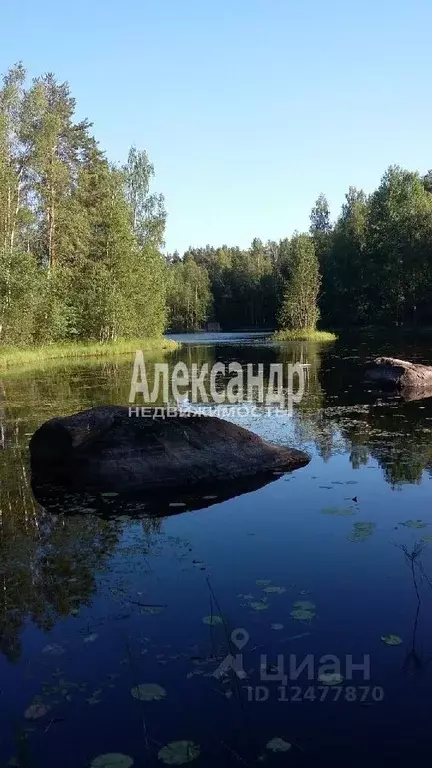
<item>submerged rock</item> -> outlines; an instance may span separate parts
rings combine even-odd
[[[102,492],[166,491],[170,489],[233,481],[266,473],[291,471],[306,465],[310,459],[304,452],[271,444],[246,429],[218,418],[192,415],[161,418],[129,416],[129,408],[120,406],[101,406],[67,417],[54,418],[43,424],[33,435],[30,442],[30,450],[33,485],[51,485],[69,487],[79,490]]]
[[[417,364],[394,358],[386,357],[380,357],[375,359],[373,363],[366,371],[365,377],[369,381],[374,382],[400,390],[406,391],[409,399],[409,392],[418,391],[424,393],[425,397],[428,390],[432,393],[432,366],[428,366]]]

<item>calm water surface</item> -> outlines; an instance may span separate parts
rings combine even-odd
[[[188,343],[165,360],[174,362],[305,362],[311,366],[306,394],[292,416],[267,417],[261,410],[239,422],[275,442],[304,448],[313,458],[308,466],[256,490],[219,502],[217,489],[198,511],[168,506],[163,517],[150,516],[139,499],[133,508],[114,496],[68,500],[69,514],[47,512],[34,498],[30,489],[27,446],[30,435],[45,419],[105,403],[128,404],[132,362],[128,359],[55,365],[3,376],[0,390],[0,764],[42,768],[90,766],[100,754],[119,753],[131,758],[94,766],[163,765],[163,746],[188,739],[201,750],[191,766],[319,765],[420,765],[430,750],[430,692],[432,688],[432,484],[432,398],[409,402],[369,391],[361,379],[366,360],[383,353],[430,363],[430,345],[407,338],[383,342],[366,338],[329,344],[271,344],[264,334],[209,334],[180,338]],[[323,686],[318,679],[321,656],[337,656],[343,681],[337,686]],[[298,679],[283,680],[282,671],[293,677],[293,666],[308,661]],[[350,674],[349,660],[362,665],[365,656],[371,668]],[[139,700],[130,693],[139,685],[143,696],[159,695],[157,700]],[[237,667],[240,677],[229,669],[229,656],[238,654]],[[281,746],[291,744],[287,752],[275,752],[266,745]],[[214,674],[228,656],[227,674]],[[395,646],[381,640],[395,634]]]

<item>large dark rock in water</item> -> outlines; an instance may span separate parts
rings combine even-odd
[[[43,424],[33,435],[30,442],[31,468],[34,487],[51,485],[92,492],[105,492],[166,491],[170,489],[233,481],[266,473],[290,471],[306,465],[309,461],[308,455],[298,450],[272,445],[244,428],[218,418],[193,415],[160,418],[129,416],[129,408],[120,406],[106,406],[94,408],[68,417],[55,418]]]
[[[399,390],[414,391],[422,392],[423,396],[427,396],[428,390],[432,395],[432,366],[428,366],[412,363],[394,358],[386,357],[380,357],[375,359],[367,370],[365,375],[367,380],[387,387]]]

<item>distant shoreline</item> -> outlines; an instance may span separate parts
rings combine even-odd
[[[144,352],[173,351],[181,345],[174,340],[161,337],[150,339],[143,339],[137,338],[129,340],[121,340],[105,343],[91,342],[55,344],[30,347],[4,347],[0,349],[0,371],[28,364],[35,364],[50,360],[58,360],[94,358],[100,358],[114,356],[121,356],[133,353],[138,349]]]

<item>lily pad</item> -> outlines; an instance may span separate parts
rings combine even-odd
[[[202,618],[203,623],[210,626],[215,626],[223,624],[223,620],[221,616],[217,615],[214,615],[210,616],[206,616]]]
[[[268,586],[263,589],[264,592],[270,594],[282,594],[286,592],[286,588],[285,587],[272,585],[273,586]]]
[[[102,689],[97,689],[92,693],[90,697],[86,699],[87,703],[91,705],[96,705],[100,703],[101,701]]]
[[[180,765],[191,762],[200,756],[200,747],[192,741],[186,740],[169,742],[168,744],[160,749],[158,753],[158,759],[169,765]]]
[[[65,650],[61,645],[54,643],[53,644],[49,644],[44,647],[42,651],[44,653],[58,656],[64,654]]]
[[[368,522],[359,522],[354,524],[354,528],[348,539],[353,542],[360,542],[365,540],[370,537],[376,528],[376,524],[372,522]]]
[[[318,675],[318,680],[321,684],[330,686],[335,685],[341,685],[344,679],[340,673],[322,673]]]
[[[49,710],[50,710],[50,706],[41,702],[35,702],[29,706],[25,712],[24,716],[26,719],[35,720],[41,718],[46,715]]]
[[[257,586],[264,587],[268,586],[272,583],[271,580],[267,579],[259,579],[255,582]]]
[[[426,536],[423,536],[421,539],[422,542],[424,543],[428,543],[432,542],[432,536],[430,535]]]
[[[138,700],[145,701],[156,701],[161,700],[166,697],[166,692],[164,688],[158,684],[152,683],[146,683],[135,686],[131,689],[131,693],[134,698]]]
[[[108,753],[96,757],[92,762],[90,768],[131,768],[134,762],[132,758],[126,755],[119,753]]]
[[[276,631],[280,631],[281,630],[284,628],[284,625],[280,623],[271,623],[270,626],[271,629]]]
[[[275,737],[269,741],[266,745],[267,749],[276,753],[286,752],[290,750],[292,746],[290,743],[279,737]]]
[[[335,516],[352,516],[354,513],[352,509],[346,508],[329,507],[325,507],[320,511],[324,514]]]
[[[313,619],[316,615],[314,611],[302,608],[297,608],[290,612],[292,617],[294,620],[309,621]]]
[[[250,601],[250,606],[253,610],[257,611],[261,611],[269,609],[268,608],[268,603],[264,601]]]
[[[424,528],[428,526],[428,524],[421,520],[410,520],[412,519],[405,521],[400,524],[406,527],[418,529]]]
[[[152,606],[148,605],[150,606],[141,606],[140,611],[141,614],[148,613],[146,614],[155,615],[162,613],[165,609],[164,606]]]
[[[389,635],[382,636],[381,639],[386,645],[394,646],[399,645],[401,645],[403,641],[401,640],[403,639],[398,636],[393,634],[387,634]]]
[[[98,637],[98,634],[96,633],[92,633],[84,637],[84,642],[87,643],[91,643],[95,641]]]
[[[312,611],[316,608],[316,604],[314,602],[307,600],[301,600],[294,602],[294,608]]]
[[[105,492],[101,493],[101,495],[102,497],[109,498],[117,497],[119,494],[116,492]]]

